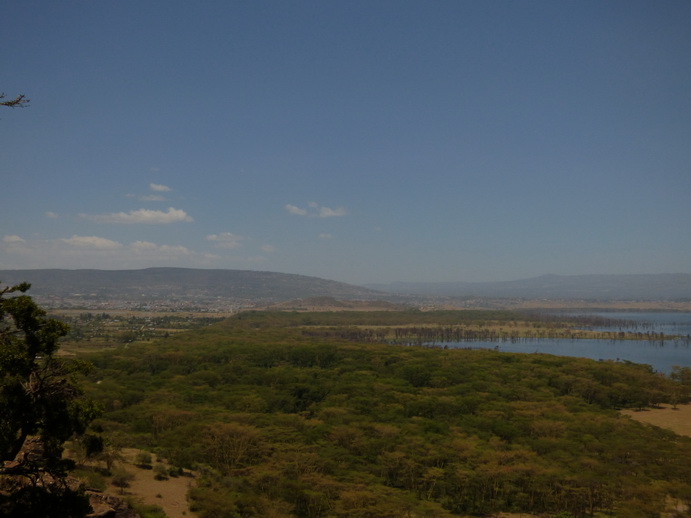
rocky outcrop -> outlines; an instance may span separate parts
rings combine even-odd
[[[127,502],[114,496],[92,491],[87,492],[93,510],[86,518],[139,518],[138,514],[132,510]]]
[[[106,495],[94,490],[84,490],[83,482],[72,476],[56,476],[40,468],[41,455],[43,446],[37,437],[28,437],[21,450],[13,461],[4,461],[0,467],[0,516],[13,516],[19,508],[25,511],[25,505],[42,505],[31,499],[31,495],[52,495],[45,500],[54,504],[66,498],[74,505],[75,497],[82,502],[74,510],[81,516],[87,506],[82,496],[87,496],[91,509],[88,518],[140,518],[125,500],[111,495]],[[65,512],[56,514],[62,516]]]

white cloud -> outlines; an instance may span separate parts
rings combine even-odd
[[[147,241],[136,241],[126,244],[102,237],[73,235],[71,238],[26,240],[18,236],[5,236],[0,243],[0,263],[6,269],[27,268],[68,268],[129,269],[164,265],[194,267],[207,267],[218,264],[219,256],[213,254],[199,253],[181,245],[159,244]]]
[[[24,255],[31,253],[32,247],[28,241],[17,235],[5,235],[0,243],[0,252],[4,252],[11,258],[12,256],[19,257],[20,261],[14,265],[10,265],[4,257],[0,256],[0,264],[2,268],[9,269],[20,269],[29,268],[32,266],[24,260]]]
[[[245,238],[241,236],[227,232],[221,232],[223,233],[209,235],[205,238],[210,241],[215,242],[218,247],[223,248],[229,249],[238,248],[242,246],[242,242]]]
[[[51,211],[49,211],[45,213],[45,216],[50,219],[57,219],[59,218],[59,214],[56,213]]]
[[[332,239],[333,237],[333,235],[328,233],[322,233],[317,236],[321,239]]]
[[[111,250],[120,248],[123,246],[121,243],[105,238],[94,236],[80,236],[74,235],[70,238],[60,239],[60,241],[71,246],[81,248],[86,248],[102,250]]]
[[[169,187],[163,184],[149,183],[149,190],[155,193],[146,195],[132,194],[127,194],[127,197],[131,198],[135,198],[141,201],[148,202],[161,202],[166,200],[165,196],[159,193],[165,193],[173,190]]]
[[[194,255],[195,253],[186,247],[181,245],[160,245],[146,241],[137,241],[132,243],[129,247],[134,253],[143,254],[164,255],[169,257],[173,256],[177,257]]]
[[[347,215],[347,211],[343,208],[332,209],[327,207],[319,207],[318,211],[319,217],[323,218],[330,217],[341,217]]]
[[[319,204],[315,202],[308,202],[308,208],[303,208],[290,204],[285,205],[286,210],[291,214],[303,216],[324,218],[333,217],[341,217],[347,215],[347,211],[344,207],[333,209]]]
[[[290,204],[286,204],[285,207],[287,211],[291,214],[295,215],[306,216],[308,213],[306,209],[302,209],[296,206]]]
[[[80,217],[101,223],[132,224],[167,224],[177,222],[190,222],[194,220],[184,210],[172,208],[165,211],[142,209],[131,211],[127,213],[123,212],[91,215],[87,214],[80,214]]]
[[[150,182],[149,187],[152,191],[161,192],[170,192],[172,189],[166,185],[151,183]]]
[[[3,237],[3,242],[8,243],[26,243],[26,240],[16,235],[7,235]]]
[[[272,253],[276,251],[276,249],[273,245],[267,244],[260,246],[260,248],[261,250],[268,253]]]

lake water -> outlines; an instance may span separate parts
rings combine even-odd
[[[578,313],[581,314],[594,315],[609,319],[624,320],[632,324],[627,328],[621,328],[625,331],[628,330],[645,332],[649,331],[673,335],[679,335],[686,336],[691,335],[691,313],[668,312],[598,312],[596,313]],[[602,328],[608,330],[619,330],[610,328]]]
[[[614,320],[625,320],[629,323],[624,327],[617,326],[597,328],[604,330],[661,333],[669,335],[680,335],[684,339],[659,341],[660,340],[623,340],[619,341],[580,339],[537,339],[513,342],[458,342],[441,344],[450,347],[494,349],[502,352],[539,353],[604,360],[625,361],[650,365],[656,371],[669,374],[674,366],[691,367],[691,348],[689,344],[691,336],[691,313],[603,312],[605,313],[579,313],[579,315],[595,315]]]

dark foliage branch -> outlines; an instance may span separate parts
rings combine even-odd
[[[6,95],[4,93],[0,93],[0,106],[4,106],[12,108],[19,107],[23,107],[28,106],[30,100],[26,98],[26,96],[22,94],[19,95],[13,99],[9,100],[1,100],[6,98]]]

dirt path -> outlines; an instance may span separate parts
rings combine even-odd
[[[680,405],[675,409],[668,405],[661,405],[661,408],[651,409],[647,409],[642,411],[626,410],[622,411],[622,414],[626,415],[635,420],[671,430],[678,434],[691,437],[691,404]]]

